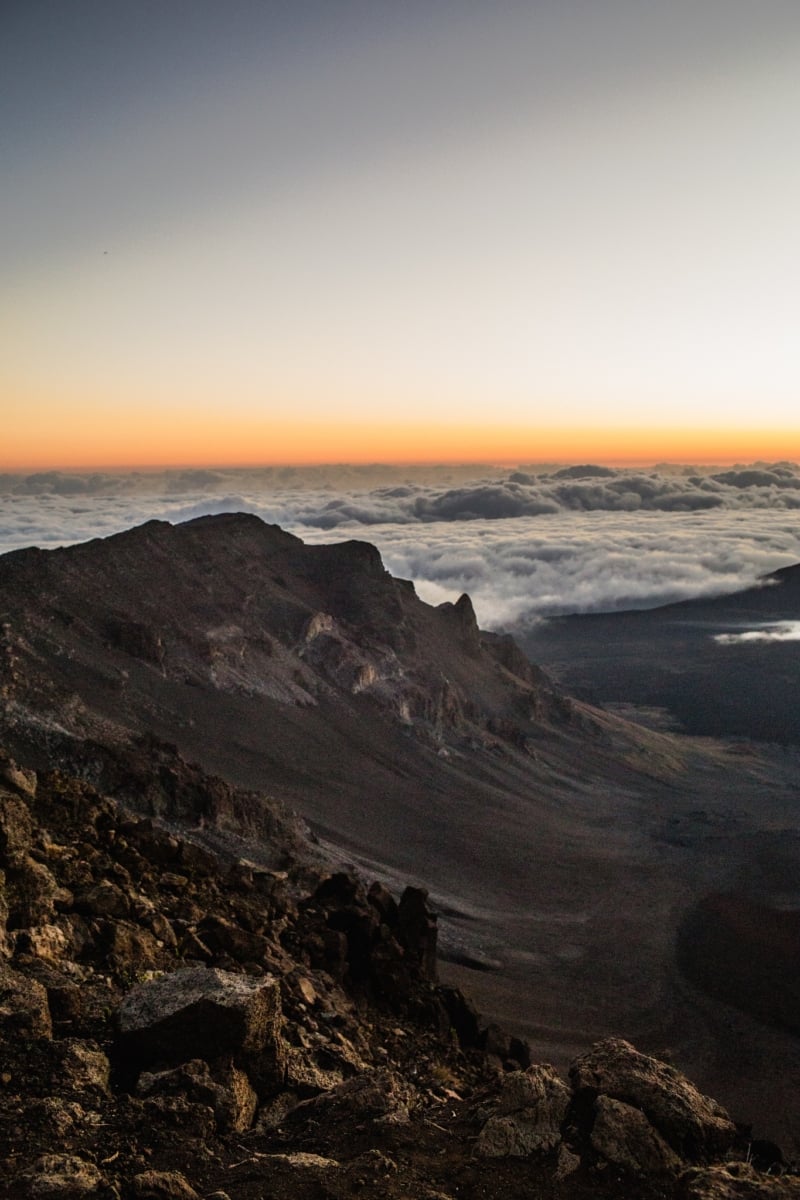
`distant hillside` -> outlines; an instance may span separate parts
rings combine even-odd
[[[565,688],[593,702],[662,710],[677,729],[694,734],[755,740],[800,746],[800,718],[796,701],[800,690],[800,639],[789,625],[800,620],[800,566],[791,566],[765,577],[759,586],[730,595],[685,601],[650,610],[565,616],[543,621],[518,635],[525,652],[550,670]],[[767,640],[767,634],[795,634],[795,639]],[[758,633],[763,640],[739,640],[743,634]]]

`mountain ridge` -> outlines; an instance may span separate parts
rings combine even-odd
[[[761,827],[774,828],[793,785],[787,765],[645,729],[569,697],[508,638],[480,632],[468,597],[435,608],[420,601],[409,581],[393,580],[368,542],[315,547],[247,515],[230,514],[174,526],[154,521],[125,534],[55,551],[18,551],[0,559],[1,736],[26,767],[74,769],[76,751],[93,742],[117,752],[151,735],[236,786],[269,795],[303,813],[331,863],[350,863],[385,884],[427,886],[439,911],[444,978],[474,991],[484,1012],[530,1042],[533,1054],[564,1066],[600,1036],[624,1035],[651,1052],[672,1045],[677,1063],[739,1112],[770,1111],[778,1136],[796,1076],[783,1068],[779,1087],[767,1066],[738,1099],[742,1084],[726,1045],[725,1023],[676,974],[676,939],[685,913],[712,891],[724,890],[751,861]],[[760,1053],[762,1031],[742,1018],[742,1041]],[[776,1062],[789,1044],[778,1041],[763,1062]]]

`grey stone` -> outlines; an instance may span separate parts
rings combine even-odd
[[[123,1058],[142,1067],[153,1065],[171,1066],[197,1057],[209,1061],[229,1054],[240,1060],[257,1059],[260,1072],[270,1069],[278,1076],[282,1071],[283,1045],[280,1036],[281,1007],[278,982],[271,976],[255,978],[215,969],[199,967],[176,971],[135,986],[123,1000],[118,1013],[118,1039]]]
[[[5,964],[0,963],[0,1034],[6,1038],[20,1037],[30,1039],[52,1039],[52,1024],[46,989],[39,982],[15,971]]]
[[[611,1038],[597,1043],[575,1061],[570,1069],[570,1079],[576,1097],[605,1095],[640,1110],[654,1128],[677,1154],[688,1161],[701,1162],[725,1157],[736,1137],[735,1126],[726,1111],[713,1100],[701,1094],[688,1079],[673,1067],[641,1053],[623,1039]]]
[[[553,1150],[560,1141],[560,1131],[570,1094],[568,1088],[553,1069],[546,1065],[535,1065],[524,1071],[511,1072],[503,1077],[501,1093],[495,1105],[495,1111],[489,1118],[480,1133],[474,1152],[481,1157],[524,1157]]]
[[[80,1039],[67,1039],[59,1044],[61,1073],[65,1081],[76,1091],[95,1091],[105,1094],[109,1091],[110,1062],[104,1052],[94,1043]]]
[[[229,1063],[219,1066],[213,1075],[207,1063],[198,1059],[166,1071],[142,1073],[137,1084],[137,1093],[142,1096],[183,1096],[189,1101],[207,1105],[213,1109],[218,1128],[222,1131],[243,1132],[252,1125],[257,1105],[257,1097],[245,1073]]]
[[[185,1177],[179,1172],[150,1170],[136,1175],[132,1182],[132,1192],[136,1200],[199,1200],[198,1194]]]
[[[27,852],[32,840],[33,823],[27,807],[20,798],[3,789],[0,793],[0,864],[13,862],[18,856]]]
[[[55,1154],[48,1154],[40,1157],[26,1176],[24,1182],[27,1195],[33,1198],[47,1198],[47,1200],[77,1200],[93,1193],[102,1181],[101,1173],[95,1165],[76,1156]]]
[[[650,1123],[643,1113],[623,1102],[601,1094],[595,1103],[595,1119],[590,1140],[592,1149],[603,1159],[633,1174],[655,1174],[674,1173],[683,1165],[678,1157]]]

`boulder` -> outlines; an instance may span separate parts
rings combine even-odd
[[[190,1102],[204,1104],[213,1109],[218,1129],[222,1132],[243,1132],[252,1125],[257,1105],[257,1097],[245,1073],[229,1063],[220,1066],[213,1074],[206,1062],[197,1059],[169,1070],[158,1072],[143,1072],[137,1084],[137,1093],[143,1097],[162,1096],[183,1096]]]
[[[239,963],[262,963],[270,948],[269,941],[265,936],[249,931],[234,923],[219,916],[212,915],[203,919],[198,928],[198,935],[204,945],[214,954],[226,954]]]
[[[71,948],[70,939],[60,926],[49,923],[15,931],[8,939],[13,946],[15,955],[26,954],[38,959],[56,962],[66,957]]]
[[[12,969],[4,963],[0,963],[0,1035],[7,1039],[19,1037],[26,1039],[52,1039],[52,1024],[46,989],[39,982]]]
[[[599,1095],[594,1106],[594,1122],[590,1137],[591,1149],[602,1159],[632,1174],[667,1174],[676,1172],[682,1167],[682,1162],[639,1109],[605,1095]]]
[[[410,1109],[414,1101],[414,1093],[400,1076],[389,1070],[379,1069],[363,1073],[348,1080],[312,1099],[300,1103],[291,1114],[292,1119],[310,1118],[317,1122],[325,1120],[340,1126],[343,1121],[358,1124],[373,1122],[383,1125],[406,1125],[410,1119]]]
[[[481,1045],[481,1027],[479,1014],[473,1003],[459,989],[441,984],[436,990],[436,1005],[439,1028],[442,1036],[446,1036],[449,1030],[453,1030],[462,1049]]]
[[[96,944],[99,950],[105,955],[109,968],[122,980],[128,980],[140,977],[146,972],[153,969],[159,961],[160,949],[157,939],[150,931],[125,920],[105,919],[97,922]]]
[[[180,1095],[147,1097],[143,1102],[142,1109],[145,1125],[150,1129],[153,1140],[165,1147],[182,1146],[182,1150],[194,1155],[201,1146],[210,1144],[218,1130],[213,1109],[208,1104],[193,1102]]]
[[[501,1093],[495,1105],[495,1110],[483,1126],[475,1147],[475,1153],[480,1157],[523,1157],[552,1150],[560,1143],[561,1127],[570,1097],[569,1089],[549,1065],[536,1065],[525,1071],[513,1071],[503,1077]]]
[[[101,1173],[95,1165],[76,1156],[59,1154],[46,1154],[37,1159],[32,1168],[24,1178],[25,1193],[31,1198],[53,1200],[76,1200],[95,1193],[102,1180]]]
[[[133,1178],[131,1188],[133,1197],[137,1200],[199,1200],[198,1194],[181,1173],[173,1171],[164,1171],[148,1170],[137,1175]]]
[[[272,1070],[277,1081],[283,1075],[283,1046],[280,1036],[281,1011],[278,981],[270,976],[256,978],[203,967],[178,970],[135,986],[124,998],[117,1013],[118,1049],[123,1062],[131,1066],[174,1066],[195,1058],[207,1061],[229,1055],[239,1062],[257,1061],[262,1075]]]
[[[124,891],[117,885],[109,880],[103,880],[76,894],[74,898],[74,909],[83,915],[116,918],[123,918],[128,916],[130,912],[130,900]]]
[[[713,1100],[703,1095],[675,1068],[639,1052],[625,1040],[610,1038],[597,1043],[573,1063],[569,1071],[573,1092],[572,1114],[576,1124],[588,1139],[596,1113],[595,1104],[598,1096],[607,1096],[641,1111],[653,1127],[678,1156],[691,1162],[701,1162],[724,1158],[735,1141],[736,1128],[726,1111]]]

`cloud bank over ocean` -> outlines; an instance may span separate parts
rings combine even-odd
[[[712,640],[722,645],[744,645],[758,643],[766,643],[794,641],[800,641],[800,622],[795,621],[764,624],[756,629],[738,633],[729,633],[714,635]]]
[[[486,467],[390,468],[379,466],[142,472],[120,474],[51,472],[0,476],[0,552],[34,544],[46,548],[110,534],[153,518],[177,522],[212,513],[248,510],[313,542],[359,538],[376,542],[391,573],[415,580],[422,597],[436,603],[469,591],[482,625],[500,627],[561,612],[647,607],[683,598],[733,591],[751,585],[760,575],[800,560],[800,467],[790,462],[725,469],[669,468],[622,470],[590,465],[504,470]]]

